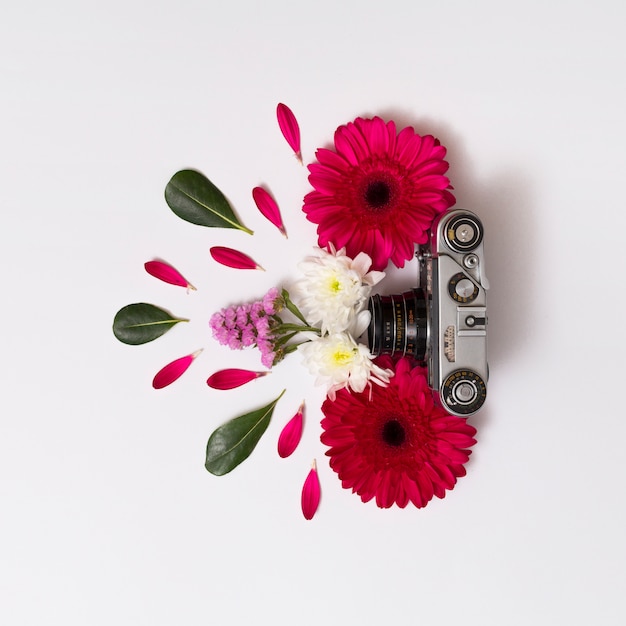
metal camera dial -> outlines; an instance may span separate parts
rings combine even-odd
[[[451,278],[448,284],[448,292],[452,299],[459,303],[465,304],[473,302],[479,294],[479,287],[463,273],[459,272]]]
[[[476,248],[481,243],[483,235],[482,225],[479,220],[468,214],[463,214],[452,218],[445,226],[444,232],[447,245],[453,250],[457,252],[468,252]]]
[[[442,386],[441,393],[441,397],[447,410],[454,414],[463,416],[464,415],[472,414],[480,408],[486,399],[486,385],[484,381],[477,373],[470,370],[458,370],[449,375]]]

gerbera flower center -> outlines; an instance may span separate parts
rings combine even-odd
[[[399,447],[406,441],[406,431],[402,424],[396,419],[390,419],[384,423],[382,430],[382,438],[384,442],[393,447]]]
[[[391,190],[390,186],[386,181],[378,180],[374,180],[367,185],[364,193],[364,197],[367,204],[371,209],[378,210],[385,208],[389,203],[391,196]]]

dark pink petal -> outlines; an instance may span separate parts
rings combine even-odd
[[[194,353],[180,358],[170,363],[161,369],[154,377],[152,384],[155,389],[160,389],[169,385],[175,381],[186,371],[193,361],[203,350],[199,350]]]
[[[285,458],[291,455],[295,450],[301,439],[303,427],[303,416],[304,402],[303,402],[294,416],[285,426],[281,431],[278,442],[278,453],[281,458]]]
[[[255,187],[252,191],[253,198],[261,214],[277,227],[284,236],[287,237],[286,231],[282,219],[278,205],[269,193],[263,187]]]
[[[314,459],[312,468],[307,477],[303,486],[301,500],[302,511],[306,520],[311,520],[315,514],[319,505],[321,494],[321,489],[317,472],[316,463]]]
[[[247,255],[234,249],[226,247],[217,246],[210,248],[210,253],[214,260],[221,264],[232,268],[241,269],[264,269]]]
[[[345,127],[340,127],[335,131],[334,138],[335,146],[337,153],[341,156],[352,166],[359,166],[359,160],[358,156],[355,152],[352,144],[349,139],[350,137],[350,133],[346,132]]]
[[[241,369],[232,368],[217,371],[208,378],[207,383],[211,388],[223,390],[232,389],[243,385],[257,378],[270,373],[269,371],[259,372]]]
[[[300,142],[300,131],[298,123],[292,111],[285,104],[279,103],[277,106],[277,118],[280,129],[287,142],[294,152],[298,160],[302,163],[301,147]]]
[[[145,270],[151,275],[167,283],[188,288],[189,289],[195,290],[195,287],[188,282],[177,270],[168,264],[160,261],[149,261],[144,264]]]

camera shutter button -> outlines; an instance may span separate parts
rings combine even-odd
[[[479,265],[479,257],[475,254],[471,253],[473,254],[467,254],[463,259],[463,265],[469,269],[473,269]]]

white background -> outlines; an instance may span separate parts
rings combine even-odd
[[[319,624],[532,625],[625,623],[624,386],[623,280],[625,220],[622,182],[626,165],[624,9],[619,1],[346,2],[76,1],[14,3],[4,9],[0,30],[0,143],[2,304],[0,450],[0,623],[10,625]],[[434,500],[424,509],[380,510],[340,487],[319,443],[321,393],[295,357],[236,393],[210,390],[204,380],[218,367],[259,367],[258,355],[224,350],[208,336],[207,319],[220,306],[253,298],[295,277],[295,264],[315,241],[315,230],[299,210],[308,180],[278,131],[274,109],[281,100],[292,108],[300,121],[305,161],[312,161],[316,147],[329,145],[335,127],[360,115],[379,115],[437,136],[447,148],[458,205],[474,209],[484,219],[490,291],[490,383],[488,404],[472,421],[479,431],[467,475],[444,500]],[[221,188],[255,235],[193,226],[175,217],[163,200],[164,186],[177,169],[199,168]],[[272,423],[250,460],[220,479],[204,470],[204,448],[210,432],[226,419],[271,401],[284,388]],[[144,300],[191,319],[151,344],[132,348],[115,341],[110,327],[116,310]],[[275,453],[276,437],[303,398],[307,403],[305,438],[294,455],[283,461]],[[313,458],[317,458],[324,497],[316,518],[307,523],[299,510],[300,488]],[[245,273],[218,267],[207,253],[212,245],[231,245],[249,253],[268,271]],[[266,184],[279,201],[290,237],[286,240],[253,208],[251,188]],[[152,377],[163,364],[201,348],[206,349],[181,380],[158,393],[151,388]],[[199,288],[194,294],[159,282],[143,272],[144,261],[165,258]],[[410,286],[413,277],[404,273],[387,284]]]

